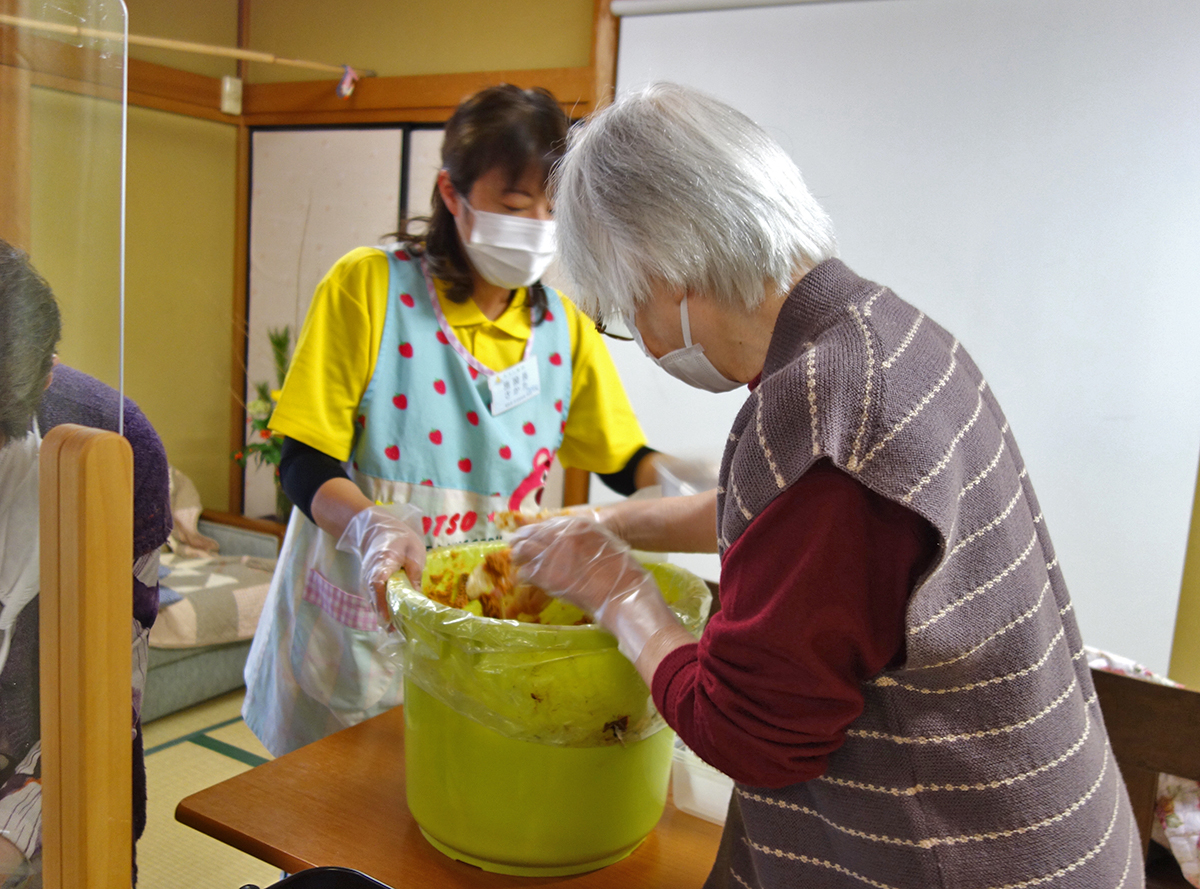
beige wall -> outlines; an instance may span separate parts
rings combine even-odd
[[[63,318],[63,336],[58,349],[61,360],[116,387],[119,373],[119,220],[120,120],[118,104],[35,87],[30,98],[31,180],[31,222],[29,252],[32,262],[55,291]]]
[[[127,394],[137,402],[162,436],[170,462],[194,480],[207,508],[228,509],[230,363],[234,253],[233,223],[235,212],[236,127],[146,109],[130,108],[129,121],[126,330],[127,334],[126,376]]]
[[[207,507],[228,509],[230,355],[232,312],[235,127],[132,107],[128,119],[125,386],[162,436],[169,459],[195,480]],[[116,388],[119,382],[119,117],[116,103],[35,87],[31,102],[31,140],[33,145],[31,259],[55,291],[63,318],[60,359]]]
[[[129,31],[134,35],[158,37],[219,46],[237,47],[238,2],[232,0],[127,0]],[[221,57],[133,46],[129,49],[131,57],[212,77],[236,74],[236,61]]]
[[[250,0],[250,48],[280,56],[373,70],[380,76],[536,68],[579,67],[589,65],[593,4],[591,0],[447,0],[413,3],[394,0],[357,0],[343,5],[311,0]],[[128,0],[130,33],[232,47],[237,43],[237,0],[208,0],[198,3],[181,0]],[[237,73],[234,60],[173,51],[131,47],[132,57],[214,77]],[[251,64],[248,80],[266,82],[330,78],[330,74],[279,65]]]
[[[593,0],[437,0],[433,2],[398,2],[394,0],[358,0],[340,5],[319,0],[251,0],[250,44],[254,49],[285,56],[373,70],[381,76],[583,66],[589,65]],[[328,78],[323,73],[253,63],[249,79],[256,82]]]
[[[131,107],[128,120],[125,386],[162,436],[169,459],[195,480],[206,505],[226,510],[227,500],[235,153],[234,127]],[[119,281],[119,121],[116,104],[51,90],[34,89],[32,103],[33,180],[31,258],[56,293],[64,320],[60,359],[114,386],[118,386]]]

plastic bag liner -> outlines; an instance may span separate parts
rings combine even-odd
[[[389,581],[388,599],[393,621],[405,638],[401,655],[407,679],[440,702],[509,738],[551,745],[590,747],[629,743],[650,736],[664,727],[647,687],[630,661],[618,652],[616,639],[599,625],[554,626],[482,617],[434,602],[413,588],[402,572]],[[686,570],[667,563],[649,563],[645,566],[654,577],[667,602],[693,635],[699,637],[708,613],[712,593],[701,579]],[[506,546],[499,540],[429,551],[424,578],[447,569],[470,572],[488,551]]]

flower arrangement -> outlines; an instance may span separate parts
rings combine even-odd
[[[247,426],[246,442],[243,450],[233,453],[233,458],[239,466],[246,467],[250,457],[258,466],[273,465],[276,490],[276,514],[285,521],[292,506],[283,491],[280,483],[279,468],[283,436],[273,433],[269,427],[269,423],[284,382],[290,362],[292,345],[290,325],[278,329],[270,328],[267,333],[275,369],[277,388],[273,389],[267,382],[258,382],[255,387],[256,397],[245,405]]]

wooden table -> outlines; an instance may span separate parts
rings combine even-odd
[[[177,820],[290,873],[316,866],[337,865],[356,869],[398,889],[416,886],[461,887],[465,889],[526,886],[549,887],[570,885],[574,889],[695,889],[703,884],[715,858],[721,827],[675,809],[669,800],[658,826],[638,849],[624,860],[597,871],[569,877],[515,877],[489,873],[451,859],[436,850],[423,838],[405,802],[403,707],[398,708],[257,767],[181,800],[176,810]]]

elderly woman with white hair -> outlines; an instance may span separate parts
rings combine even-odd
[[[838,259],[828,217],[810,196],[795,165],[763,130],[732,108],[682,86],[658,85],[620,99],[575,132],[554,180],[560,251],[583,308],[599,321],[621,316],[659,367],[696,387],[717,392],[747,384],[751,390],[730,431],[716,493],[615,506],[588,518],[556,518],[522,530],[513,548],[523,576],[586,610],[611,631],[650,687],[659,710],[688,746],[737,782],[710,887],[1130,887],[1143,885],[1138,834],[1101,718],[1068,594],[1037,500],[1008,423],[982,375],[957,339],[888,289],[858,276]],[[629,554],[629,548],[721,552],[720,605],[697,644],[674,618],[651,578]]]

